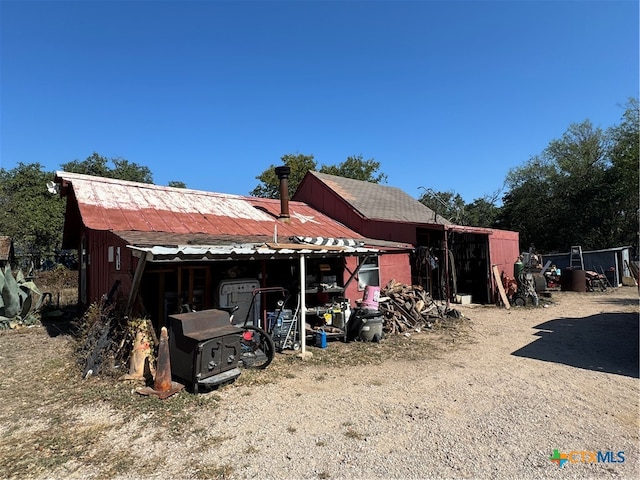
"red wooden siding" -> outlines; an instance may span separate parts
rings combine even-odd
[[[127,248],[125,243],[110,232],[86,230],[87,242],[88,263],[87,274],[87,305],[99,301],[103,295],[107,295],[116,281],[120,280],[120,285],[116,293],[122,295],[130,290],[133,273],[137,260],[133,257],[131,249]],[[120,248],[120,260],[119,269],[117,269],[117,248]],[[109,262],[109,247],[113,247],[113,261]]]

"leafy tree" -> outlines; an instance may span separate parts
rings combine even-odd
[[[380,163],[372,159],[364,160],[362,155],[350,156],[342,163],[334,166],[322,165],[319,171],[322,173],[349,178],[375,183],[386,183],[387,175],[383,173],[376,174],[380,167]]]
[[[418,201],[430,208],[439,215],[447,219],[456,224],[462,225],[464,222],[465,202],[460,195],[452,191],[437,192],[430,189],[425,189]]]
[[[611,232],[614,237],[619,236],[618,244],[633,245],[638,243],[639,207],[639,196],[640,190],[638,168],[640,162],[639,158],[640,146],[640,110],[637,98],[632,98],[627,101],[621,123],[608,130],[612,144],[610,155],[611,165],[605,181],[608,186],[611,225]]]
[[[544,151],[530,160],[523,166],[511,170],[507,176],[508,191],[505,195],[498,220],[502,228],[507,228],[519,231],[523,245],[534,243],[540,251],[566,251],[572,245],[580,245],[587,249],[605,248],[623,244],[635,244],[637,240],[638,206],[638,101],[630,100],[621,124],[605,132],[588,121],[571,125],[560,139],[552,140]]]
[[[348,157],[344,162],[334,166],[322,165],[319,172],[376,183],[386,181],[386,174],[376,174],[381,164],[372,159],[366,160],[360,155]],[[291,171],[288,181],[289,196],[292,197],[307,172],[317,170],[317,163],[312,155],[294,154],[286,154],[280,158],[284,165],[290,167]],[[262,183],[251,191],[250,195],[266,198],[279,198],[279,180],[275,172],[276,165],[272,165],[255,178]]]
[[[317,165],[313,155],[294,154],[286,154],[281,157],[283,165],[290,167],[290,175],[288,181],[289,196],[292,197],[305,174],[310,170],[315,170]],[[272,165],[255,178],[263,182],[251,191],[249,195],[265,198],[279,198],[279,180],[275,172],[276,165]]]
[[[476,199],[471,203],[464,206],[464,224],[468,225],[491,228],[498,228],[497,221],[500,212],[500,208],[496,206],[497,194],[492,195],[494,196],[486,195],[485,197]]]
[[[58,196],[49,192],[46,183],[54,180],[54,172],[44,172],[40,163],[30,164],[19,163],[14,169],[8,170],[0,168],[0,232],[4,235],[12,236],[17,255],[29,255],[37,267],[43,258],[54,255],[61,245],[62,228],[64,220],[65,201]]]
[[[139,165],[122,158],[112,158],[113,168],[108,167],[109,160],[95,152],[83,161],[76,160],[60,165],[65,172],[76,173],[143,183],[153,183],[152,173],[148,167]]]
[[[177,188],[187,188],[187,186],[185,182],[172,180],[168,182],[168,186],[170,187]]]

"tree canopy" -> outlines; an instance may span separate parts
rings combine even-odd
[[[467,205],[460,195],[452,191],[437,192],[426,188],[419,200],[442,216],[458,224],[499,228],[519,231],[523,249],[533,243],[540,252],[567,251],[571,245],[580,245],[586,250],[638,244],[640,121],[638,98],[630,98],[625,105],[620,123],[604,130],[595,126],[588,120],[570,125],[561,137],[550,141],[543,151],[507,173],[501,207],[497,205],[498,193],[477,199]],[[39,259],[55,255],[60,248],[64,219],[65,200],[49,192],[46,184],[54,179],[54,172],[45,172],[39,163],[28,164],[20,163],[11,170],[0,168],[0,234],[12,236],[17,254],[30,255],[37,264]],[[282,164],[290,167],[289,192],[291,197],[307,172],[314,171],[377,183],[386,183],[387,176],[380,172],[380,163],[372,159],[365,160],[361,155],[351,156],[338,165],[321,165],[319,169],[313,155],[287,154],[281,157]],[[60,165],[65,171],[153,184],[150,169],[122,158],[109,159],[95,152],[84,160],[76,160]],[[261,182],[250,194],[273,199],[279,197],[279,181],[275,173],[275,164],[256,177]],[[170,180],[169,186],[185,188],[186,183]]]
[[[15,168],[8,170],[0,167],[0,234],[11,236],[18,256],[29,255],[37,267],[42,259],[55,256],[59,253],[61,245],[66,201],[58,195],[50,193],[46,184],[54,180],[55,172],[44,172],[41,163],[24,164],[20,162]],[[83,161],[75,160],[62,165],[62,169],[69,172],[148,183],[153,183],[150,169],[121,158],[110,159],[113,168],[109,166],[109,160],[95,152]]]
[[[46,183],[54,180],[54,172],[43,172],[41,163],[29,164],[20,163],[14,169],[8,170],[0,168],[0,233],[12,237],[17,255],[30,255],[37,265],[40,259],[53,254],[61,247],[61,235],[64,219],[64,200],[48,191]]]
[[[95,152],[83,161],[76,160],[66,163],[61,166],[64,171],[72,173],[76,173],[136,182],[153,184],[153,179],[152,174],[149,168],[129,161],[123,158],[115,157],[110,160],[114,168],[108,167],[109,160]]]
[[[386,182],[387,175],[378,172],[381,164],[373,159],[364,160],[362,155],[350,156],[343,162],[337,165],[323,165],[317,171],[317,164],[313,155],[295,154],[286,154],[281,157],[282,164],[290,168],[290,175],[288,181],[289,196],[292,197],[308,171],[313,171],[376,183]],[[249,195],[266,198],[279,198],[279,180],[275,172],[276,165],[272,165],[255,178],[262,182],[251,191]]]
[[[509,171],[506,182],[509,189],[503,198],[503,203],[498,220],[502,227],[520,232],[522,245],[534,244],[540,251],[567,251],[571,245],[580,245],[587,250],[626,245],[637,245],[638,207],[638,99],[630,99],[627,104],[621,124],[605,131],[596,127],[588,120],[570,126],[561,138],[552,140],[544,151],[521,166]]]

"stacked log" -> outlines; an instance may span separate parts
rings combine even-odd
[[[443,318],[444,312],[433,300],[428,292],[421,286],[404,284],[391,280],[381,291],[381,297],[378,310],[384,315],[384,329],[385,333],[393,334],[404,333],[408,331],[419,331],[424,328],[432,328],[435,319]]]

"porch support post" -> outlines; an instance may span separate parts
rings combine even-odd
[[[143,272],[145,268],[147,259],[149,252],[143,251],[138,261],[135,273],[132,282],[131,288],[129,294],[127,305],[125,312],[126,317],[130,315],[135,301],[138,295],[140,285]]]

